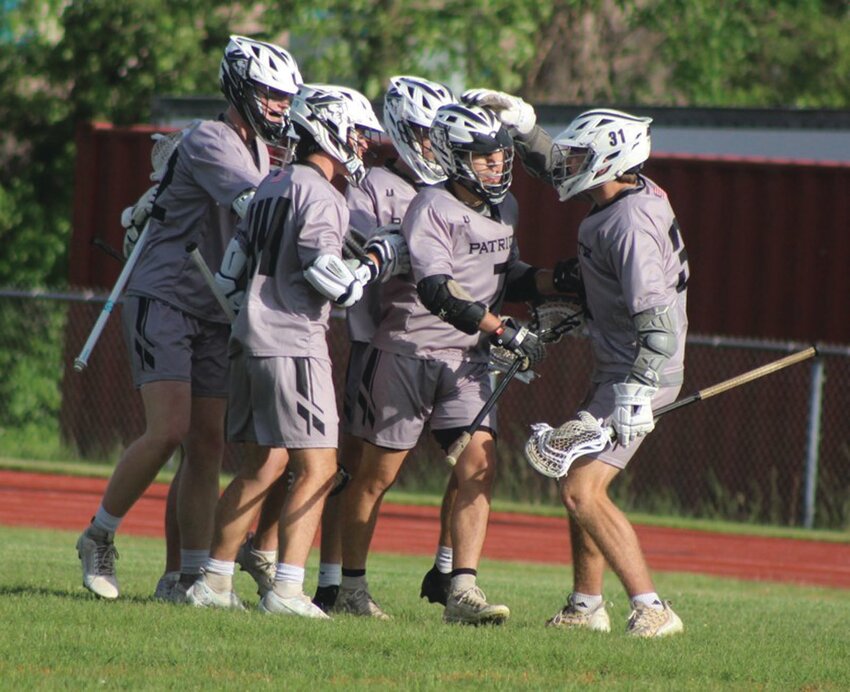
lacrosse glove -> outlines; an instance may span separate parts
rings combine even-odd
[[[503,347],[514,353],[523,360],[519,370],[523,372],[531,368],[543,359],[545,355],[545,346],[536,333],[521,325],[513,318],[507,317],[503,321],[501,326],[489,336],[491,344]]]
[[[406,242],[400,231],[400,224],[389,224],[378,229],[375,234],[371,236],[364,248],[364,252],[373,254],[378,258],[380,274],[379,272],[380,281],[384,283],[394,276],[406,273],[410,270],[410,253]]]
[[[638,383],[627,382],[613,385],[615,396],[614,401],[615,407],[611,423],[616,433],[617,442],[624,447],[628,447],[632,441],[647,434],[654,429],[654,419],[651,403],[652,396],[657,392],[657,388]]]
[[[143,229],[151,216],[154,201],[158,188],[158,184],[151,187],[144,193],[140,197],[135,204],[124,209],[121,215],[121,224],[125,231],[125,235],[123,243],[123,251],[125,259],[129,257],[133,250]]]
[[[485,107],[493,111],[500,120],[506,127],[511,128],[520,135],[529,135],[536,123],[536,115],[532,106],[520,98],[503,92],[486,89],[471,89],[464,92],[461,97],[461,102],[465,104]]]

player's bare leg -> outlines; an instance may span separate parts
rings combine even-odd
[[[216,504],[219,497],[219,477],[224,447],[224,422],[226,407],[226,398],[197,397],[192,400],[191,426],[184,442],[186,453],[178,494],[177,513],[181,538],[181,584],[188,589],[200,573],[208,557],[212,537]]]
[[[490,509],[490,502],[496,469],[496,457],[495,442],[489,432],[480,430],[475,433],[455,466],[458,489],[451,520],[452,538],[454,548],[452,577],[449,595],[443,617],[444,621],[471,624],[502,623],[509,617],[510,611],[507,606],[488,603],[483,593],[477,585],[477,572],[486,532]]]
[[[261,505],[257,525],[252,542],[254,548],[266,552],[278,551],[279,527],[279,522],[289,483],[287,475],[283,473],[272,485]]]
[[[357,469],[342,497],[342,513],[341,517],[343,566],[341,588],[333,611],[383,619],[388,618],[370,595],[366,575],[366,562],[380,507],[386,491],[392,486],[407,455],[409,450],[398,451],[379,447],[363,441],[363,449]]]
[[[291,468],[294,473],[293,483],[286,496],[280,522],[279,555],[273,590],[264,595],[260,603],[262,612],[292,614],[316,618],[327,618],[326,614],[313,603],[303,592],[305,567],[313,541],[318,530],[325,501],[333,486],[337,468],[336,449],[328,448],[290,450]]]
[[[457,494],[457,479],[453,472],[449,478],[443,497],[440,510],[440,531],[434,564],[424,577],[420,589],[420,598],[427,598],[430,603],[439,603],[445,607],[450,586],[453,557],[453,552],[451,534],[451,525],[453,509]]]
[[[326,612],[332,608],[336,600],[342,577],[342,531],[341,526],[342,500],[339,494],[333,491],[326,502],[322,516],[321,527],[320,558],[317,588],[313,600],[316,605]],[[355,476],[362,450],[362,439],[347,434],[342,437],[339,463],[343,465],[349,476]],[[348,483],[343,490],[348,493]]]
[[[166,551],[165,569],[156,586],[154,594],[154,599],[170,601],[173,589],[179,580],[180,568],[180,539],[179,524],[177,520],[177,500],[179,481],[183,464],[183,454],[182,446],[179,451],[180,457],[177,470],[170,484],[166,500],[164,523]]]

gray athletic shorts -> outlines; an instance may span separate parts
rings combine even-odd
[[[227,398],[229,363],[227,353],[230,326],[199,319],[159,300],[137,296],[127,296],[122,304],[122,318],[129,354],[134,385],[138,388],[145,384],[160,381],[178,381],[191,383],[193,397]]]
[[[252,357],[240,352],[231,359],[231,382],[227,418],[227,437],[230,442],[249,442],[270,447],[294,449],[311,448],[336,448],[338,444],[338,415],[330,361],[303,357]]]
[[[426,423],[435,431],[465,428],[471,423],[492,392],[487,363],[457,363],[403,356],[371,347],[366,351],[360,388],[357,395],[351,427],[351,433],[378,446],[400,450],[410,449],[415,446]],[[496,433],[496,413],[494,408],[481,425]]]
[[[597,418],[601,418],[606,421],[614,414],[614,395],[613,384],[624,381],[622,376],[605,381],[594,384],[580,409],[586,410]],[[627,448],[616,443],[594,457],[606,463],[621,469],[625,468],[644,440],[645,436],[633,440]],[[682,385],[674,385],[660,388],[652,399],[652,408],[656,409],[675,401]]]
[[[343,400],[343,413],[341,425],[342,431],[347,434],[352,434],[352,423],[356,404],[357,396],[362,379],[362,375],[365,361],[365,356],[370,344],[364,342],[352,341],[350,345],[350,350],[347,368]]]

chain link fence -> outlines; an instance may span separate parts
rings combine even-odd
[[[625,510],[785,525],[830,528],[850,528],[850,347],[821,345],[819,357],[670,414],[660,421],[625,472],[615,481],[612,492]],[[0,382],[0,456],[41,455],[40,449],[61,450],[64,455],[115,463],[124,446],[141,434],[144,422],[140,399],[132,386],[118,305],[83,372],[75,372],[72,365],[102,308],[105,297],[88,292],[58,293],[0,290],[0,362],[4,376]],[[571,417],[586,392],[592,357],[586,339],[567,337],[549,349],[538,378],[528,384],[513,382],[500,403],[500,468],[495,497],[535,503],[559,504],[555,483],[536,474],[523,460],[522,451],[531,423],[543,421],[556,425]],[[691,335],[688,346],[683,396],[779,358],[806,345]],[[441,492],[450,472],[431,436],[424,436],[401,472],[399,488]],[[329,334],[336,383],[341,393],[348,348],[343,319],[334,319]],[[239,447],[229,445],[224,468],[232,470],[239,463]]]

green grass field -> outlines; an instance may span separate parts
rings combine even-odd
[[[0,527],[3,556],[0,573],[0,686],[4,689],[36,688],[323,689],[393,688],[398,689],[572,689],[592,685],[612,689],[769,689],[850,690],[850,598],[847,591],[740,581],[679,574],[656,574],[659,591],[673,601],[687,628],[684,636],[659,641],[633,641],[622,633],[629,605],[613,578],[605,584],[615,630],[609,634],[547,630],[542,623],[561,606],[570,574],[564,568],[485,561],[480,582],[490,596],[512,606],[512,620],[501,628],[471,628],[442,625],[439,608],[418,599],[419,581],[430,560],[377,554],[369,560],[372,591],[395,620],[376,623],[346,616],[323,622],[260,615],[254,608],[257,601],[250,578],[238,573],[236,587],[251,610],[243,613],[199,610],[154,602],[148,599],[161,570],[163,541],[120,536],[118,568],[124,596],[117,602],[99,602],[81,588],[74,533]],[[314,588],[315,557],[308,570],[308,589]]]

